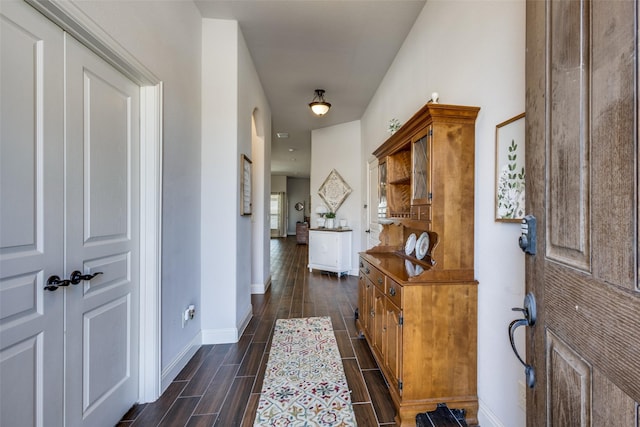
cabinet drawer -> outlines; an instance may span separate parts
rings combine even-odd
[[[373,266],[365,260],[361,259],[360,262],[361,270],[368,279],[382,291],[384,292],[385,276],[377,268]]]
[[[402,308],[402,295],[403,287],[394,281],[387,277],[386,289],[385,293],[390,300],[398,307]]]

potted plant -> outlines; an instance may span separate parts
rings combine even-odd
[[[326,221],[325,226],[327,228],[331,228],[331,229],[335,228],[334,223],[336,217],[336,213],[330,211],[325,214]]]

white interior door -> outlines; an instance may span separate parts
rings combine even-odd
[[[63,408],[61,404],[63,392],[63,314],[63,293],[43,290],[49,276],[63,274],[63,108],[63,35],[61,30],[21,2],[0,1],[0,341],[0,426],[61,426],[63,422]]]
[[[138,397],[139,317],[139,88],[22,1],[0,1],[0,197],[0,426],[113,426]],[[48,278],[58,275],[63,282],[53,291],[45,290]],[[81,276],[103,273],[90,280],[67,281],[76,269]]]
[[[76,271],[88,276],[103,273],[66,290],[66,420],[68,425],[113,426],[138,398],[139,228],[139,87],[71,37],[66,37],[66,166],[65,189],[66,194],[65,217],[67,228],[65,238],[66,278]]]

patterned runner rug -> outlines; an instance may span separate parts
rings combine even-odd
[[[305,427],[317,426],[328,427],[344,427],[357,426],[351,402],[350,394],[337,344],[329,317],[311,317],[313,318],[277,319],[254,426]]]

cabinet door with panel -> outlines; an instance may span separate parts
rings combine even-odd
[[[382,290],[377,287],[374,287],[373,298],[373,350],[378,352],[378,357],[382,359],[384,354],[385,354],[383,346],[383,340],[385,332],[385,296]]]
[[[364,331],[369,329],[370,309],[369,299],[370,289],[371,291],[373,286],[369,278],[368,280],[361,270],[359,277],[358,311],[358,319],[360,324],[360,328]]]
[[[402,310],[392,303],[390,299],[385,299],[385,319],[386,323],[385,344],[386,353],[385,364],[391,375],[388,379],[392,384],[389,384],[396,388],[401,393],[401,389],[400,385],[402,381],[402,350],[403,346],[402,327]]]

